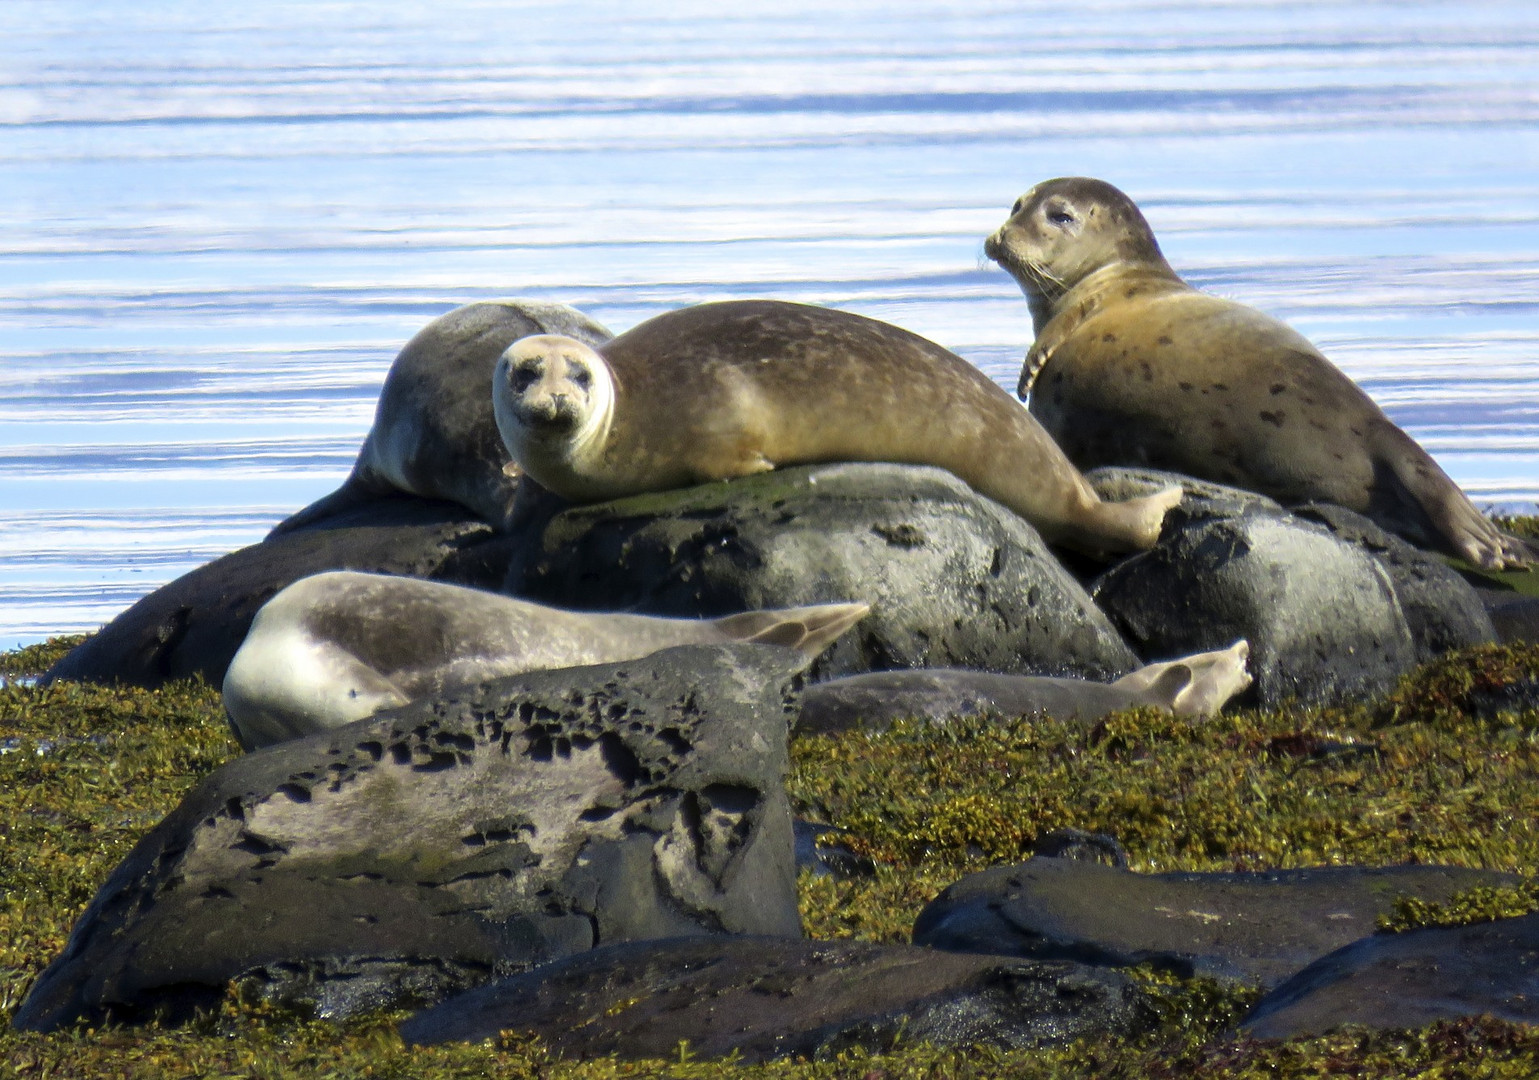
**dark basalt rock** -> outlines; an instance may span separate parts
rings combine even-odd
[[[1085,474],[1103,499],[1124,499],[1142,496],[1179,483],[1187,492],[1182,502],[1166,519],[1166,535],[1217,519],[1235,519],[1250,516],[1274,517],[1284,521],[1302,521],[1324,527],[1332,536],[1372,557],[1385,570],[1417,650],[1418,663],[1449,650],[1493,640],[1497,632],[1478,592],[1438,554],[1417,548],[1363,516],[1333,504],[1317,502],[1287,509],[1264,495],[1154,469],[1102,467]]]
[[[839,464],[788,468],[752,477],[573,508],[555,516],[516,555],[503,591],[561,606],[681,616],[716,616],[749,609],[841,601],[868,601],[874,610],[814,665],[819,677],[894,668],[956,666],[1009,672],[1111,678],[1138,666],[1135,658],[1102,613],[1023,520],[940,469],[882,464]]]
[[[1292,510],[1295,517],[1324,525],[1336,537],[1373,555],[1388,573],[1417,650],[1418,664],[1449,650],[1496,640],[1496,630],[1476,590],[1438,555],[1421,550],[1378,526],[1367,518],[1333,504],[1313,503]]]
[[[1312,703],[1345,700],[1383,692],[1416,664],[1418,654],[1389,575],[1373,556],[1336,538],[1323,526],[1265,512],[1247,512],[1240,515],[1169,523],[1158,545],[1107,570],[1091,587],[1094,597],[1141,655],[1172,656],[1221,648],[1241,637],[1250,642],[1251,700],[1275,707],[1291,699]]]
[[[1164,470],[1126,466],[1101,466],[1086,472],[1085,477],[1103,500],[1118,501],[1148,496],[1176,485],[1183,487],[1183,501],[1167,515],[1166,525],[1184,525],[1193,520],[1215,517],[1231,517],[1253,512],[1281,514],[1284,508],[1273,499],[1255,492]]]
[[[329,570],[351,570],[419,577],[484,588],[497,588],[506,570],[513,538],[502,536],[458,505],[400,496],[357,507],[328,521],[325,527],[291,532],[230,553],[190,572],[145,596],[60,660],[41,681],[67,680],[136,685],[154,689],[170,680],[197,676],[219,686],[258,609],[277,592],[298,579]]]
[[[1486,1014],[1510,1022],[1539,1024],[1539,913],[1467,926],[1430,928],[1366,938],[1321,958],[1261,999],[1241,1026],[1253,1037],[1278,1038],[1323,1033],[1350,1023],[1376,1028],[1417,1028],[1439,1021]]]
[[[384,1005],[417,1004],[595,945],[640,938],[719,933],[799,934],[789,809],[784,791],[788,722],[803,655],[772,645],[672,648],[637,661],[507,677],[456,697],[415,703],[348,726],[245,755],[209,775],[117,868],[78,921],[66,949],[41,976],[13,1021],[18,1028],[48,1030],[76,1021],[178,1019],[218,1001],[230,979],[278,1002],[337,1018]]]
[[[1149,963],[1184,977],[1198,975],[1245,984],[1276,985],[1321,956],[1374,932],[1377,916],[1389,913],[1397,896],[1413,896],[1444,903],[1453,893],[1473,887],[1516,883],[1515,874],[1441,866],[1341,867],[1253,872],[1136,874],[1088,861],[1036,857],[1022,864],[982,871],[952,885],[921,912],[914,929],[914,943],[953,950],[1062,959],[1120,967]]]
[[[1500,641],[1504,643],[1529,642],[1539,642],[1539,598],[1505,590],[1481,589],[1479,595]]]
[[[736,1053],[744,1063],[798,1055],[823,1059],[856,1045],[885,1050],[896,1041],[1019,1048],[1061,1043],[1080,1036],[1138,1031],[1153,1020],[1143,992],[1126,976],[1069,963],[941,953],[925,949],[850,941],[788,941],[753,937],[641,942],[610,947],[542,967],[452,999],[402,1024],[401,1033],[410,1044],[484,1040],[508,1029],[536,1034],[559,1054],[580,1059],[616,1055],[623,1059],[676,1057],[682,1041],[697,1058],[718,1058]]]
[[[869,878],[875,875],[875,863],[871,858],[857,853],[845,843],[844,838],[852,834],[841,828],[797,818],[793,822],[795,849],[795,862],[798,873],[806,871],[817,877],[832,877],[838,880]]]

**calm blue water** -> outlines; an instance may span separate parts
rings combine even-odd
[[[348,471],[394,351],[427,320],[461,302],[512,294],[574,303],[618,331],[666,308],[722,297],[769,296],[836,305],[899,323],[956,349],[1010,388],[1032,331],[1024,301],[979,247],[1021,190],[1051,175],[1097,174],[1125,188],[1144,208],[1173,263],[1196,284],[1283,316],[1317,341],[1480,500],[1518,507],[1539,498],[1539,4],[1505,3],[1102,2],[969,4],[965,15],[928,3],[674,4],[617,16],[609,4],[137,3],[5,0],[0,6],[0,648],[98,625],[157,584],[261,535],[278,518],[333,488]]]

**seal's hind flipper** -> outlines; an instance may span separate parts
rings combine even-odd
[[[860,603],[843,603],[746,612],[716,620],[715,625],[724,635],[734,640],[781,645],[797,649],[810,657],[816,656],[842,633],[866,615],[871,605]]]
[[[1252,679],[1247,669],[1250,652],[1248,642],[1242,638],[1226,649],[1200,653],[1168,662],[1151,664],[1117,680],[1111,685],[1139,692],[1152,704],[1158,704],[1181,716],[1210,716],[1216,714],[1228,700],[1251,685]]]

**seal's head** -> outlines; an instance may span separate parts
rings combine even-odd
[[[1102,268],[1116,264],[1143,265],[1169,270],[1148,223],[1131,199],[1112,185],[1094,178],[1074,177],[1049,180],[1035,186],[1017,200],[1007,221],[985,241],[985,253],[1015,278],[1028,298],[1038,332],[1051,315],[1054,303],[1077,284]]]
[[[494,369],[492,392],[493,408],[498,430],[515,464],[541,483],[550,486],[541,476],[552,466],[568,469],[578,467],[600,452],[611,422],[615,399],[615,384],[608,363],[594,349],[576,339],[559,335],[539,335],[519,339],[505,350]]]

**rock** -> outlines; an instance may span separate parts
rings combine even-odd
[[[1418,664],[1449,650],[1496,640],[1496,630],[1476,590],[1440,556],[1419,549],[1360,515],[1329,503],[1311,503],[1291,511],[1296,517],[1323,525],[1337,538],[1371,554],[1387,571],[1417,650]]]
[[[1035,858],[1018,865],[993,868],[967,877],[948,888],[921,912],[914,929],[914,943],[943,949],[1126,966],[1148,963],[1185,977],[1196,975],[1245,984],[1276,985],[1326,953],[1373,932],[1378,915],[1389,913],[1397,896],[1416,896],[1436,903],[1470,887],[1516,883],[1515,874],[1437,866],[1341,867],[1253,872],[1136,874],[1086,860]]]
[[[799,934],[789,810],[784,789],[791,690],[806,657],[778,646],[677,647],[637,661],[506,677],[454,698],[417,702],[333,731],[248,754],[212,773],[132,851],[88,905],[63,952],[41,976],[13,1021],[18,1028],[48,1030],[76,1021],[179,1019],[218,1001],[231,979],[283,1004],[338,1018],[381,1006],[428,1002],[500,975],[606,943],[640,938],[719,933]]]
[[[1063,827],[1043,833],[1033,842],[1031,854],[1036,857],[1064,859],[1100,863],[1121,870],[1129,869],[1129,856],[1118,838],[1105,833],[1095,833],[1072,827]]]
[[[1198,518],[1237,516],[1246,512],[1283,513],[1283,506],[1265,495],[1173,472],[1149,468],[1122,466],[1102,466],[1086,472],[1085,477],[1103,500],[1118,501],[1147,496],[1176,485],[1182,486],[1184,493],[1182,502],[1170,512],[1166,523],[1185,523]]]
[[[382,387],[373,423],[347,480],[339,489],[278,524],[272,535],[327,522],[339,514],[381,498],[401,494],[454,502],[500,530],[509,524],[520,482],[503,471],[510,458],[494,420],[490,390],[494,368],[503,351],[516,340],[534,334],[563,334],[595,346],[610,339],[609,331],[575,309],[556,303],[513,299],[470,303],[437,317],[411,339],[394,360]]]
[[[1491,589],[1481,589],[1479,593],[1485,608],[1500,641],[1505,644],[1521,642],[1539,643],[1539,597],[1523,595],[1513,591],[1502,591]]]
[[[648,941],[610,947],[535,969],[457,997],[402,1024],[401,1034],[411,1044],[485,1040],[507,1029],[539,1035],[552,1050],[566,1057],[677,1058],[683,1041],[693,1056],[710,1059],[736,1053],[744,1064],[793,1056],[824,1059],[855,1045],[885,1050],[898,1041],[1019,1048],[1063,1043],[1080,1036],[1132,1032],[1147,1027],[1153,1017],[1143,994],[1129,978],[1069,963],[938,953],[931,950],[851,941],[787,941],[757,937]]]
[[[1093,721],[1118,710],[1152,705],[1183,716],[1200,717],[1215,715],[1225,702],[1251,684],[1247,669],[1248,645],[1242,641],[1231,648],[1146,666],[1110,684],[1080,679],[1010,675],[954,669],[878,672],[847,676],[807,687],[796,728],[799,734],[824,734],[862,727],[885,729],[904,717],[940,724],[962,716],[993,715],[1004,717],[1046,715],[1062,720]]]
[[[1091,593],[1141,655],[1169,656],[1220,648],[1242,637],[1250,643],[1254,700],[1269,708],[1294,699],[1306,704],[1345,700],[1383,692],[1417,663],[1417,651],[1388,574],[1375,558],[1333,536],[1324,526],[1260,511],[1230,517],[1196,518],[1185,524],[1168,524],[1159,544],[1116,565],[1095,581]]]
[[[1253,1038],[1278,1038],[1319,1034],[1350,1023],[1375,1028],[1419,1028],[1437,1021],[1486,1014],[1512,1023],[1539,1024],[1539,913],[1466,926],[1430,928],[1364,938],[1321,958],[1261,999],[1241,1026]]]
[[[806,871],[817,877],[832,877],[838,880],[874,877],[876,864],[871,858],[857,853],[846,844],[843,838],[852,835],[849,831],[841,828],[797,818],[793,820],[795,848],[795,862],[798,873]]]
[[[788,468],[751,477],[569,509],[557,515],[516,555],[503,591],[561,606],[692,616],[722,615],[743,610],[843,601],[869,602],[874,611],[813,667],[818,678],[891,668],[956,666],[1009,672],[1108,678],[1138,666],[1127,646],[1029,525],[940,469],[880,464],[839,464]]]
[[[219,686],[258,609],[287,584],[318,572],[342,569],[403,575],[496,589],[505,573],[512,541],[456,505],[401,496],[355,507],[329,521],[326,528],[292,532],[236,551],[185,574],[141,599],[56,663],[41,679],[131,684],[153,689],[173,679],[197,676]]]

